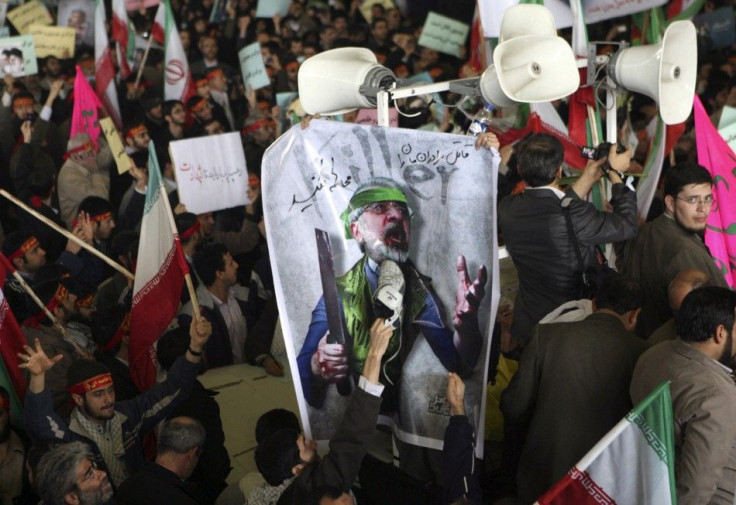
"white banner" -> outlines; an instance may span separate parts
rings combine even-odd
[[[450,410],[445,400],[449,363],[456,363],[466,382],[466,408],[482,439],[487,360],[499,290],[496,233],[496,180],[498,156],[485,149],[477,150],[469,137],[396,128],[374,127],[314,119],[305,131],[296,125],[272,145],[264,156],[262,182],[265,219],[280,315],[305,432],[316,440],[330,440],[341,420],[348,400],[334,384],[324,382],[320,372],[314,372],[310,362],[329,323],[342,320],[353,380],[360,374],[359,339],[367,334],[357,321],[365,319],[369,328],[375,318],[371,292],[375,279],[377,242],[408,252],[408,259],[397,259],[407,282],[403,324],[389,344],[397,371],[393,385],[385,382],[382,421],[390,423],[398,437],[409,443],[440,449]],[[340,314],[330,318],[327,297],[323,297],[323,275],[315,236],[317,229],[328,232],[332,260]],[[396,185],[390,199],[375,199],[370,202],[392,202],[374,209],[368,201],[357,204],[367,218],[343,214],[359,186],[378,182]],[[483,283],[484,294],[476,310],[465,311],[462,327],[455,333],[452,315],[468,309],[456,305],[457,294],[480,276],[485,264],[487,279]],[[398,247],[389,231],[389,214],[405,228]],[[397,190],[405,195],[407,208],[396,202]],[[468,280],[464,275],[459,256],[466,259]],[[476,344],[472,357],[463,351]],[[386,373],[387,352],[381,374]],[[358,241],[364,242],[364,254]]]
[[[502,17],[504,12],[507,8],[518,4],[520,0],[478,0],[478,4],[484,35],[487,38],[494,38],[499,37]],[[554,18],[556,29],[571,27],[573,23],[573,16],[568,1],[564,0],[545,0],[544,4],[551,12]]]
[[[618,17],[625,16],[646,10],[666,4],[668,0],[583,0],[585,11],[585,20],[587,24]]]
[[[239,131],[224,134],[174,141],[169,144],[176,175],[180,200],[186,207],[188,212],[199,214],[244,205],[250,202],[246,194],[248,179],[247,168]]]

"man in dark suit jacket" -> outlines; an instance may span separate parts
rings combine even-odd
[[[198,421],[187,417],[177,417],[164,422],[158,434],[157,455],[155,462],[148,462],[135,474],[122,483],[115,498],[119,505],[151,505],[164,503],[182,505],[199,505],[186,482],[196,465],[204,446],[206,436],[205,429]]]
[[[582,269],[579,265],[567,227],[562,205],[566,204],[579,245],[585,269],[598,263],[596,245],[624,241],[636,235],[636,194],[625,186],[616,170],[624,171],[629,167],[630,151],[618,154],[613,146],[607,158],[590,162],[575,183],[564,192],[554,183],[561,175],[564,150],[559,141],[550,135],[538,134],[531,137],[515,148],[518,152],[518,170],[527,186],[523,194],[506,196],[499,204],[499,225],[519,275],[519,290],[516,298],[511,334],[521,347],[528,345],[535,325],[548,313],[565,302],[579,298],[582,286]],[[604,173],[605,162],[615,169],[607,172],[611,184],[613,212],[600,212],[584,198]]]
[[[594,301],[594,313],[578,323],[539,324],[528,347],[523,351],[519,369],[502,397],[501,409],[508,427],[526,432],[517,475],[519,497],[522,503],[531,503],[563,477],[632,407],[627,391],[638,356],[646,349],[646,343],[631,332],[635,326],[642,302],[642,289],[635,280],[615,275],[603,282]]]

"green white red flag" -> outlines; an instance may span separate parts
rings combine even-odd
[[[155,383],[156,373],[156,356],[154,344],[164,332],[175,316],[177,312],[185,275],[189,270],[183,253],[157,159],[153,140],[149,144],[149,160],[148,167],[149,179],[140,234],[141,238],[138,252],[133,293],[129,348],[131,377],[136,385],[141,391],[145,391]]]
[[[112,58],[111,51],[105,28],[106,11],[103,0],[96,0],[95,10],[95,85],[97,96],[102,102],[108,115],[113,121],[115,125],[118,129],[122,129],[122,123],[115,81],[115,70]]]
[[[187,57],[184,51],[170,4],[169,0],[161,0],[154,20],[153,33],[154,40],[164,45],[165,60],[164,83],[164,100],[178,100],[185,103],[195,92]]]
[[[580,462],[571,469],[568,474],[538,500],[535,505],[551,505],[574,504],[578,505],[623,504],[676,505],[674,466],[674,427],[669,382],[663,382],[597,443]]]
[[[125,0],[112,0],[112,25],[111,30],[112,34],[112,38],[116,43],[118,51],[118,61],[120,74],[123,79],[127,78],[132,72],[131,63],[134,59],[135,51],[135,34],[128,17],[125,5]]]
[[[23,347],[26,343],[26,339],[19,326],[11,310],[2,290],[6,279],[15,270],[9,260],[0,251],[0,354],[2,358],[0,362],[0,384],[9,392],[11,418],[12,424],[21,428],[23,419],[21,406],[26,390],[26,382],[19,367],[17,354],[24,351]]]

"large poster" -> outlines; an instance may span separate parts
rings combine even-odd
[[[475,149],[474,138],[403,129],[356,125],[316,119],[304,131],[297,124],[268,149],[262,164],[265,218],[281,320],[305,431],[317,441],[331,438],[343,416],[348,396],[356,385],[369,342],[369,329],[379,314],[394,321],[394,333],[382,366],[381,380],[385,387],[380,422],[392,425],[395,435],[409,443],[440,449],[450,410],[445,398],[448,370],[460,373],[466,382],[466,411],[482,436],[487,362],[494,315],[499,298],[495,203],[498,153]]]

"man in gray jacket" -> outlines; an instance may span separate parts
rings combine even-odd
[[[703,287],[693,291],[686,296],[675,318],[680,338],[663,342],[646,351],[637,362],[633,375],[630,392],[633,404],[640,402],[662,381],[669,379],[674,413],[675,465],[677,500],[679,505],[703,504],[733,504],[736,485],[736,386],[733,379],[734,350],[733,341],[736,334],[736,293],[722,287]]]

